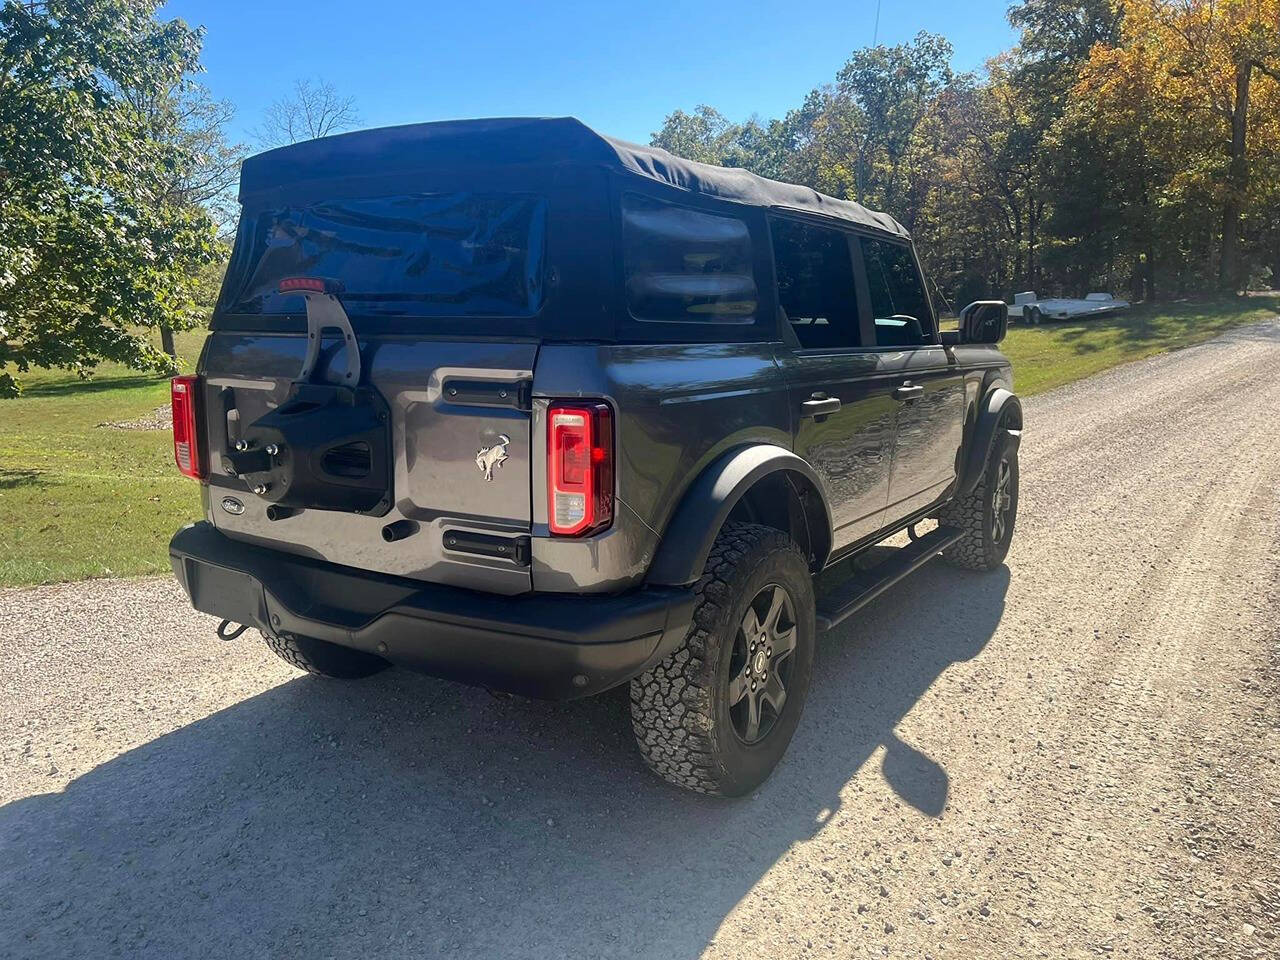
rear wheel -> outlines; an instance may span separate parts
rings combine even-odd
[[[959,528],[965,535],[943,553],[943,558],[954,566],[978,570],[992,570],[1003,562],[1009,550],[1017,514],[1019,473],[1016,445],[1007,433],[1001,430],[990,454],[982,479],[968,496],[951,502],[939,512],[939,525]]]
[[[1027,312],[1028,320],[1031,325],[1038,325],[1042,322],[1043,316],[1042,312],[1039,307],[1033,307],[1028,307]]]
[[[792,540],[777,529],[757,524],[735,523],[727,525],[715,542],[697,589],[693,626],[682,645],[658,665],[631,682],[632,722],[642,756],[656,773],[678,786],[711,795],[738,796],[751,791],[770,775],[793,736],[808,692],[814,652],[814,596],[808,565]]]
[[[269,649],[292,666],[310,673],[334,679],[356,679],[366,677],[381,671],[389,666],[388,662],[377,656],[309,637],[294,635],[274,635],[263,632],[262,635]]]

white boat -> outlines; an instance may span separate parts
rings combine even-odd
[[[1046,319],[1075,319],[1103,315],[1128,309],[1129,301],[1115,299],[1112,294],[1100,292],[1089,293],[1084,299],[1060,298],[1038,299],[1034,290],[1015,294],[1014,303],[1009,309],[1009,315],[1030,324],[1035,325]]]

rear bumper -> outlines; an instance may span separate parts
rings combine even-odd
[[[309,636],[380,656],[393,663],[450,679],[546,699],[570,699],[598,693],[626,681],[662,659],[684,639],[691,622],[694,598],[690,588],[642,589],[619,595],[530,594],[508,597],[374,574],[232,540],[204,521],[180,529],[169,544],[172,568],[196,610],[273,633]]]

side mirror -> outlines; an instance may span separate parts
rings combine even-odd
[[[964,308],[960,314],[959,328],[960,340],[965,343],[997,344],[1005,338],[1008,326],[1008,305],[1002,301],[975,301]]]

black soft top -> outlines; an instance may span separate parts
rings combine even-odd
[[[739,203],[818,214],[907,239],[909,233],[891,216],[868,209],[855,202],[833,198],[806,187],[763,178],[740,168],[727,168],[685,160],[659,148],[636,145],[599,134],[575,118],[494,118],[447,121],[379,128],[316,139],[272,150],[246,159],[241,171],[240,200],[250,203],[255,195],[283,185],[370,175],[371,170],[386,174],[515,166],[602,166],[625,176],[635,176],[692,192]]]

